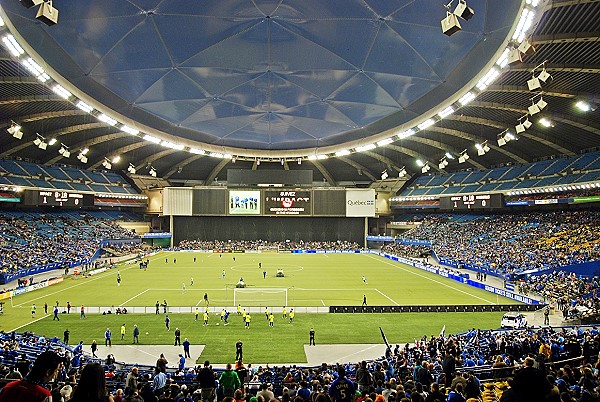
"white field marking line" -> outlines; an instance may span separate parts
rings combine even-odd
[[[338,361],[346,361],[351,357],[357,355],[361,353],[377,347],[381,345],[373,345],[355,352],[351,354],[346,355],[339,358],[338,357]]]
[[[13,306],[15,307],[19,307],[25,304],[51,296],[55,294],[61,293],[72,288],[87,284],[91,281],[97,280],[113,274],[112,270],[107,271],[109,272],[98,274],[97,276],[80,283],[70,286],[64,289],[49,293],[44,296],[41,296],[19,304]],[[123,268],[122,271],[125,271],[135,267],[133,264],[129,267]],[[158,258],[152,258],[151,261],[158,259]]]
[[[321,302],[323,306],[327,306],[326,305],[322,299],[321,298]]]
[[[295,288],[290,287],[289,289],[295,290],[306,291],[364,291],[365,288],[361,287],[361,288],[348,289],[348,288],[341,289],[333,288],[303,288],[293,287]],[[276,289],[280,289],[282,288],[278,288]]]
[[[7,332],[11,332],[16,331],[22,328],[32,324],[41,320],[45,318],[51,316],[49,315],[44,315],[39,318],[22,325],[13,329]]]
[[[399,304],[395,301],[386,295],[382,292],[375,288],[373,289],[389,300],[396,305],[399,306]]]
[[[454,287],[434,279],[418,273],[409,270],[405,268],[398,264],[394,264],[387,261],[380,261],[388,265],[390,265],[400,269],[408,273],[412,274],[439,284],[449,288],[456,291],[478,299],[484,301],[489,304],[494,305],[495,303],[460,289]],[[378,259],[372,256],[368,256],[369,258]]]
[[[156,356],[148,352],[138,348],[134,347],[130,345],[125,345],[128,347],[136,350],[137,351],[153,357],[157,357]]]
[[[151,289],[147,289],[130,298],[126,300],[118,306],[122,306],[127,303],[141,295],[149,291]]]

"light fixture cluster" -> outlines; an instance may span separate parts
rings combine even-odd
[[[103,193],[101,194],[95,194],[95,196],[101,198],[122,199],[147,200],[149,198],[148,197],[144,195],[129,195],[110,193]]]
[[[439,197],[433,196],[416,196],[412,197],[394,197],[390,198],[390,201],[395,202],[417,201],[434,201],[439,199]]]
[[[49,26],[55,25],[58,21],[58,16],[59,12],[52,4],[52,0],[19,0],[22,5],[27,8],[31,8],[35,6],[39,6],[36,16],[36,18],[44,23]]]
[[[535,194],[548,193],[558,193],[567,191],[582,190],[587,190],[595,188],[600,188],[600,182],[593,182],[595,183],[574,184],[561,186],[557,186],[538,188],[528,189],[522,190],[510,191],[506,193],[508,196],[523,195]]]
[[[458,163],[460,164],[465,163],[468,159],[469,161],[470,157],[466,149],[465,150],[461,152],[458,159]]]
[[[150,165],[149,169],[148,174],[153,177],[157,177],[157,172],[155,168],[151,165]]]
[[[503,146],[507,144],[509,142],[518,138],[507,129],[506,130],[499,134],[498,133],[497,140],[498,146],[502,147]]]
[[[20,140],[23,136],[22,127],[13,121],[11,121],[11,126],[8,127],[7,130],[13,137]]]
[[[482,143],[476,143],[475,146],[477,150],[478,156],[482,156],[486,154],[486,153],[490,151],[490,148],[486,140]]]
[[[385,170],[381,172],[381,180],[386,180],[389,176],[386,168]]]
[[[334,157],[341,157],[357,152],[363,152],[391,144],[396,141],[412,136],[444,119],[472,101],[494,81],[501,74],[502,70],[508,63],[501,62],[506,56],[510,49],[516,49],[522,54],[528,54],[533,51],[533,46],[525,39],[538,15],[537,10],[538,0],[526,0],[519,16],[519,20],[513,32],[511,42],[504,51],[501,57],[492,68],[484,74],[474,87],[461,95],[451,104],[442,104],[431,116],[424,116],[423,120],[412,128],[405,129],[375,143],[361,145],[354,148],[337,150],[330,153],[319,154],[317,150],[313,155],[293,155],[282,158],[277,156],[271,157],[262,157],[239,155],[233,155],[229,153],[209,151],[163,139],[146,133],[142,133],[137,129],[120,122],[113,117],[96,109],[71,93],[59,84],[32,59],[25,52],[14,37],[5,28],[1,28],[5,33],[1,40],[3,44],[13,56],[21,61],[28,71],[61,97],[71,102],[79,109],[92,115],[103,122],[133,136],[138,136],[145,140],[167,148],[186,151],[193,154],[225,159],[236,160],[262,161],[279,163],[295,161],[300,165],[303,160],[316,161],[325,160]],[[461,18],[468,21],[475,13],[473,9],[469,7],[466,0],[452,0],[446,6],[450,20]],[[34,5],[51,5],[51,1],[37,0],[19,0]],[[543,79],[546,75],[542,74],[536,78]],[[0,19],[0,27],[5,26]]]
[[[454,11],[451,11],[452,5],[453,7],[454,0],[452,0],[445,6],[446,10],[446,17],[443,19],[441,21],[442,32],[447,35],[450,36],[462,29],[459,19],[469,20],[473,17],[475,13],[473,9],[468,6],[465,0],[459,0]]]

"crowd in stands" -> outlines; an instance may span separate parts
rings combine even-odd
[[[432,251],[430,246],[416,245],[397,243],[389,243],[382,246],[381,251],[385,253],[392,254],[408,258],[417,259],[422,258],[426,258],[430,256]]]
[[[363,248],[358,243],[354,242],[338,240],[339,241],[298,241],[277,241],[273,242],[262,240],[232,240],[226,241],[212,240],[208,241],[200,240],[184,240],[180,242],[178,249],[187,250],[204,250],[223,251],[244,250],[277,249],[281,251],[302,250],[326,250],[330,251],[343,250],[359,250]]]
[[[440,259],[492,269],[503,274],[514,274],[529,270],[539,270],[592,261],[600,259],[600,211],[557,211],[481,216],[475,216],[470,219],[455,219],[450,215],[438,215],[426,218],[422,224],[405,233],[403,237],[420,240],[428,240],[432,242],[434,251]]]
[[[99,247],[102,240],[111,239],[124,239],[137,237],[135,233],[129,231],[110,220],[81,215],[77,217],[71,214],[51,214],[33,213],[17,216],[0,213],[0,272],[7,273],[15,272],[22,269],[37,267],[55,263],[65,263],[91,258]]]
[[[23,393],[53,396],[52,401],[130,401],[155,402],[159,401],[290,402],[344,402],[356,400],[362,402],[456,402],[496,401],[509,402],[532,401],[598,401],[600,382],[599,374],[600,331],[595,327],[580,327],[555,329],[547,328],[495,332],[474,329],[463,334],[446,336],[443,332],[439,335],[425,336],[411,344],[391,346],[383,357],[374,361],[312,367],[280,366],[255,368],[240,361],[223,369],[213,369],[208,361],[201,366],[181,366],[170,368],[162,355],[155,367],[119,364],[111,354],[104,360],[94,359],[82,353],[82,343],[72,348],[55,337],[51,339],[31,334],[0,333],[0,375],[4,378],[0,401],[41,401],[45,399],[24,399]],[[344,387],[352,393],[357,390],[356,399],[343,399],[337,389],[340,381],[347,382]]]

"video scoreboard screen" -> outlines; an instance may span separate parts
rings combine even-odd
[[[93,194],[88,193],[74,192],[58,190],[26,190],[24,201],[25,205],[44,206],[75,207],[94,206],[94,198]]]
[[[282,215],[311,216],[311,191],[279,190],[281,191],[264,191],[264,201],[265,215]]]
[[[465,194],[446,197],[440,197],[440,209],[464,210],[475,209],[481,209],[502,208],[504,205],[502,194],[497,193],[495,194]]]
[[[260,200],[261,196],[260,191],[253,191],[231,190],[229,192],[229,215],[261,215],[261,210]]]

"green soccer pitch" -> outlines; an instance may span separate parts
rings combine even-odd
[[[293,324],[277,313],[273,329],[269,327],[264,314],[254,312],[250,330],[244,330],[241,318],[232,310],[228,326],[222,325],[218,316],[211,313],[208,327],[202,326],[203,296],[208,293],[211,306],[234,306],[234,286],[242,277],[250,289],[287,289],[287,308],[312,307],[339,305],[361,305],[365,294],[370,306],[381,305],[510,304],[516,302],[451,280],[371,254],[231,254],[176,252],[163,252],[151,257],[148,270],[142,270],[135,264],[120,264],[118,268],[87,278],[66,279],[63,283],[16,297],[5,305],[5,314],[0,318],[3,330],[31,331],[39,334],[61,337],[66,327],[70,330],[72,343],[82,339],[87,346],[94,338],[101,343],[106,327],[112,328],[114,344],[129,344],[131,329],[135,323],[141,328],[141,344],[169,345],[173,342],[173,328],[178,327],[192,343],[207,345],[199,359],[219,363],[232,360],[222,351],[229,350],[238,339],[244,340],[245,361],[268,361],[274,363],[306,361],[303,347],[308,341],[308,330],[314,326],[319,344],[357,344],[382,343],[379,327],[383,328],[390,343],[404,344],[424,335],[437,335],[445,324],[447,333],[454,333],[473,328],[498,328],[502,313],[403,313],[371,314],[317,314],[297,313]],[[86,306],[147,307],[150,314],[107,315],[89,314],[85,320],[79,319],[79,307],[82,303]],[[243,307],[283,307],[284,292],[243,293]],[[169,307],[186,306],[190,312],[197,306],[201,309],[199,321],[195,322],[193,313],[170,313],[172,332],[165,331],[164,314],[153,314],[156,300],[167,300]],[[52,307],[58,301],[62,310],[68,300],[73,307],[70,314],[60,314],[60,321],[52,321]],[[120,341],[119,328],[125,322],[129,333],[124,342]],[[36,318],[31,318],[31,306],[35,303],[37,307]],[[285,277],[275,277],[277,269],[283,269]],[[43,303],[49,304],[49,315],[44,315]],[[121,284],[117,287],[117,269],[121,277]]]

